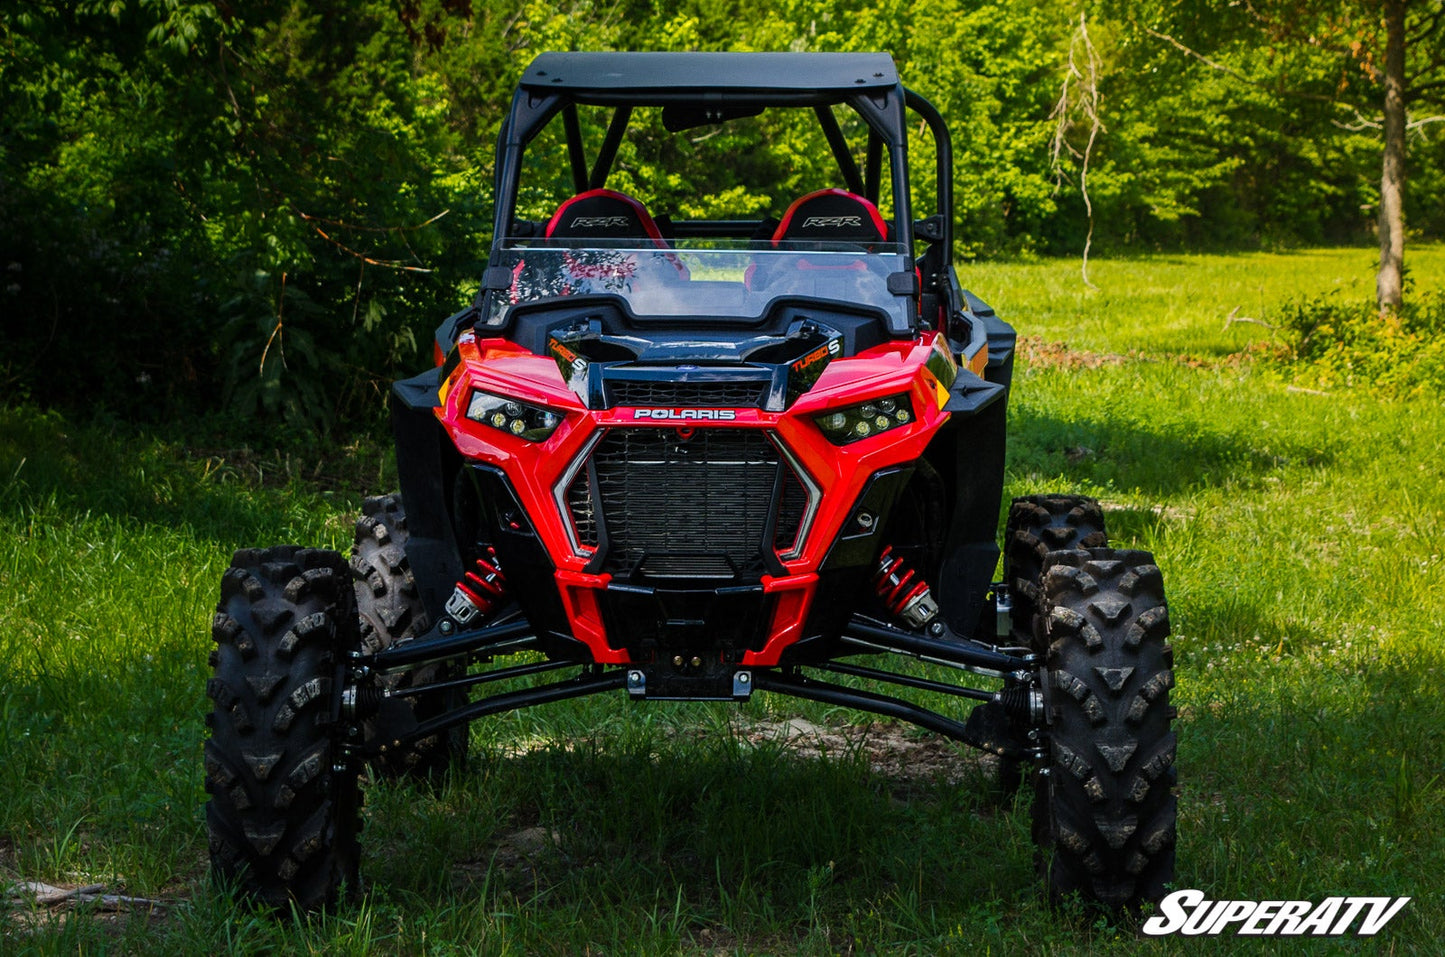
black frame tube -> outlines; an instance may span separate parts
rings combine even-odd
[[[933,135],[936,147],[938,210],[942,220],[942,235],[941,244],[943,251],[941,265],[944,272],[952,262],[952,248],[954,223],[953,212],[954,205],[953,182],[953,152],[950,134],[946,123],[936,107],[919,94],[905,87],[904,94],[905,107],[914,110],[925,121]]]
[[[859,195],[866,195],[866,188],[860,171],[830,105],[815,106],[814,111],[849,190]]]
[[[588,170],[576,103],[568,103],[563,110],[564,129],[567,143],[575,192],[582,193],[588,189]]]
[[[603,188],[610,172],[630,120],[632,108],[629,104],[617,108],[613,115],[590,177],[589,182],[589,189],[598,189]]]
[[[681,238],[697,237],[716,238],[749,238],[754,236],[763,225],[764,220],[726,220],[708,221],[674,220],[672,224],[675,237]]]
[[[482,717],[626,687],[626,669],[617,669],[610,671],[589,671],[568,680],[488,697],[419,724],[409,732],[398,737],[403,743],[430,736]]]
[[[358,663],[383,672],[433,661],[459,657],[478,652],[484,652],[490,647],[519,639],[535,637],[533,625],[524,618],[514,621],[448,636],[425,637],[396,645],[371,655],[363,655],[355,659]]]
[[[877,206],[879,202],[879,193],[881,186],[881,175],[882,155],[884,144],[882,138],[874,131],[870,129],[865,164],[865,196]]]
[[[875,693],[846,688],[796,674],[759,671],[753,674],[753,689],[783,694],[896,718],[969,744],[965,724],[908,702]]]
[[[952,664],[998,672],[1008,675],[1032,669],[1037,663],[1037,656],[1015,656],[985,648],[961,639],[939,639],[899,629],[856,615],[843,629],[843,637],[853,637],[871,644],[884,646],[888,650],[940,660]]]
[[[448,690],[473,687],[488,683],[528,676],[571,667],[578,667],[580,663],[575,661],[548,661],[491,670],[450,680],[423,685],[409,686],[388,694],[388,697],[409,697],[425,695]]]
[[[940,682],[833,661],[829,661],[819,664],[806,666],[820,670],[928,691],[936,692],[979,701],[992,701],[997,693],[973,688],[949,685]]]

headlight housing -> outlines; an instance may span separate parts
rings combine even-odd
[[[829,441],[836,445],[844,445],[872,437],[886,431],[913,423],[915,419],[909,394],[905,392],[867,401],[856,405],[834,410],[814,417],[815,422]]]
[[[528,441],[540,443],[548,439],[561,423],[563,416],[558,412],[480,390],[474,390],[470,397],[466,413],[468,419]]]

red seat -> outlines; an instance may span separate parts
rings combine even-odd
[[[874,245],[887,241],[889,228],[878,208],[866,198],[842,189],[832,188],[812,192],[794,201],[773,233],[772,244],[776,247],[785,241],[857,243],[871,249]]]
[[[789,248],[784,244],[850,244],[868,252],[888,239],[888,226],[877,207],[866,198],[843,189],[829,188],[806,194],[791,203],[769,241],[774,248]],[[842,273],[865,274],[869,267],[864,257],[818,256],[811,258],[801,251],[796,257],[770,256],[749,268],[745,281],[750,289],[759,290],[775,286],[789,271],[821,271],[837,276],[836,292],[845,296],[846,282]],[[862,276],[850,278],[862,281]]]
[[[594,189],[573,196],[562,203],[549,221],[544,234],[547,238],[576,240],[599,239],[613,240],[626,239],[646,239],[659,248],[669,248],[654,220],[640,201],[623,193],[607,189]]]
[[[588,292],[611,292],[638,279],[643,271],[654,281],[677,281],[690,279],[687,267],[670,251],[658,259],[665,258],[664,275],[632,253],[615,249],[631,240],[663,250],[671,250],[644,204],[630,196],[610,189],[594,189],[570,197],[560,205],[547,224],[544,235],[547,239],[563,240],[576,247],[565,252],[566,272],[562,284],[547,294],[573,295]],[[524,259],[513,268],[512,302],[519,301],[521,287],[527,283],[527,265]],[[553,280],[543,277],[539,281],[546,283]],[[605,248],[588,249],[589,244]]]

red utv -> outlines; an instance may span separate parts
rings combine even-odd
[[[467,722],[506,711],[603,692],[645,700],[745,700],[755,693],[791,695],[900,719],[1000,756],[1006,779],[1033,767],[1036,833],[1049,890],[1120,908],[1159,898],[1173,875],[1175,816],[1169,627],[1160,573],[1148,553],[1109,549],[1098,503],[1076,496],[1034,496],[1013,502],[1004,532],[1003,581],[995,580],[1014,331],[960,285],[953,266],[952,142],[940,112],[901,83],[887,54],[577,53],[540,55],[525,71],[496,146],[494,244],[473,306],[447,319],[436,333],[437,366],[395,385],[391,400],[401,494],[367,501],[352,556],[291,546],[238,552],[224,578],[214,628],[211,735],[204,752],[213,869],[262,902],[318,907],[357,886],[359,773],[435,774],[465,756]],[[694,219],[618,188],[618,156],[675,156],[658,138],[674,134],[705,148],[709,133],[787,115],[814,123],[833,158],[831,178],[776,204],[775,215]],[[921,164],[936,186],[910,191],[909,131],[927,129],[931,147]],[[908,700],[908,692],[949,696],[959,707],[935,711]]]

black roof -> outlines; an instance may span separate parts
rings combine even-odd
[[[576,93],[595,92],[606,96],[621,94],[646,98],[649,94],[667,96],[689,91],[824,92],[840,96],[895,86],[900,82],[891,55],[882,53],[596,52],[540,54],[528,67],[519,84],[528,90]]]

